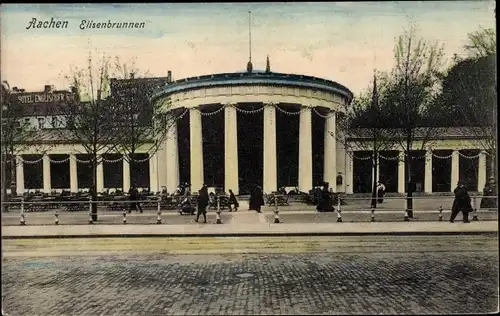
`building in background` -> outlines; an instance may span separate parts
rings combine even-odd
[[[177,120],[159,150],[152,155],[143,154],[133,167],[140,169],[137,186],[157,191],[164,187],[171,193],[182,183],[190,183],[193,192],[203,185],[223,187],[226,192],[230,189],[237,194],[247,194],[252,186],[260,185],[266,194],[285,186],[305,192],[327,181],[336,192],[355,193],[366,193],[371,191],[372,172],[369,154],[344,144],[353,135],[343,135],[336,121],[338,114],[345,112],[353,97],[350,90],[336,82],[310,76],[270,72],[269,63],[265,72],[251,69],[241,72],[216,74],[172,80],[172,73],[160,78],[126,79],[131,84],[149,85],[155,90],[150,100],[164,105],[165,113],[173,112]],[[78,106],[77,91],[55,91],[48,85],[42,92],[28,92],[14,88],[12,94],[18,105],[25,109],[22,120],[41,130],[38,142],[47,144],[44,156],[32,145],[17,157],[20,162],[16,167],[17,192],[67,190],[73,192],[90,187],[89,157],[85,157],[81,144],[59,140],[53,130],[63,128],[60,122],[65,122],[58,110],[61,106]],[[486,181],[486,156],[470,136],[458,133],[456,129],[450,128],[437,135],[432,148],[415,154],[417,158],[412,164],[417,192],[451,192],[458,180],[466,180],[471,191],[482,190]],[[116,189],[128,191],[130,184],[129,164],[120,153],[106,155],[97,171],[97,190]],[[390,192],[405,193],[405,172],[400,151],[381,152],[378,176]],[[111,80],[111,94],[117,93],[115,84],[120,80]]]

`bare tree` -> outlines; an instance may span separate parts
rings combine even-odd
[[[362,92],[359,97],[355,98],[347,110],[346,115],[339,115],[337,121],[337,125],[342,133],[337,134],[337,140],[346,148],[348,153],[355,159],[354,151],[366,151],[371,152],[371,166],[373,174],[372,181],[372,199],[371,204],[374,209],[377,205],[377,172],[380,154],[383,151],[391,150],[393,146],[392,134],[393,130],[387,128],[385,109],[380,107],[380,99],[384,99],[388,81],[387,74],[380,74],[379,85],[377,85],[377,77],[375,73],[371,91],[368,89]]]
[[[11,197],[23,192],[16,192],[17,181],[16,176],[16,168],[18,163],[22,163],[22,161],[17,161],[16,156],[22,153],[28,148],[36,148],[37,152],[43,154],[50,146],[43,143],[44,133],[28,122],[24,121],[25,115],[25,107],[19,101],[18,96],[22,91],[12,90],[8,82],[2,82],[1,101],[2,106],[1,115],[1,152],[2,174],[2,198],[5,202],[7,195],[7,189],[10,185]],[[10,166],[10,184],[6,183],[7,179],[5,174],[7,166]]]
[[[98,63],[95,63],[90,53],[87,62],[87,67],[83,69],[76,67],[65,78],[71,82],[73,89],[77,91],[79,95],[79,100],[70,106],[65,106],[60,108],[61,115],[65,118],[61,124],[66,128],[57,130],[61,139],[77,143],[83,147],[83,153],[91,156],[92,170],[92,183],[91,194],[94,201],[97,199],[97,166],[102,163],[101,155],[111,152],[114,148],[113,146],[120,136],[120,131],[116,128],[115,123],[117,119],[117,112],[109,97],[105,97],[109,92],[109,81],[110,65],[111,59],[107,57],[103,57]],[[97,219],[97,205],[93,203],[92,212],[92,217],[95,222]]]
[[[407,176],[407,209],[409,218],[413,218],[413,204],[412,195],[414,190],[413,186],[411,164],[413,157],[411,153],[415,150],[424,150],[428,144],[437,127],[427,124],[432,118],[430,110],[435,97],[439,90],[440,72],[443,65],[443,47],[437,43],[429,44],[425,39],[417,37],[416,29],[413,25],[397,39],[395,47],[395,65],[390,74],[390,80],[383,106],[388,108],[386,120],[392,125],[395,143],[405,153],[405,168]]]
[[[117,122],[120,135],[114,144],[115,150],[124,154],[124,159],[129,162],[129,167],[131,171],[130,176],[132,179],[136,164],[138,150],[144,151],[150,156],[156,153],[168,135],[168,131],[176,122],[176,118],[173,112],[169,111],[171,106],[171,102],[151,102],[150,98],[155,91],[160,85],[165,83],[166,78],[156,78],[150,79],[140,76],[139,70],[135,68],[135,62],[128,63],[123,63],[123,65],[118,58],[115,61],[115,67],[117,78],[111,79],[111,89],[112,91],[110,99],[113,108],[117,110]]]

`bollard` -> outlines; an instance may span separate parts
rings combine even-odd
[[[375,221],[375,217],[374,213],[375,207],[373,204],[371,207],[371,222],[374,222]]]
[[[157,208],[157,212],[158,216],[157,217],[157,224],[162,224],[161,215],[161,197],[159,197],[158,200]]]
[[[438,221],[442,221],[443,215],[442,216],[443,207],[441,206],[439,206],[439,214]]]
[[[341,209],[337,210],[337,222],[342,222],[341,210],[339,210]]]
[[[126,224],[127,223],[126,212],[123,212],[123,224]]]
[[[474,221],[478,221],[477,209],[477,205],[476,203],[477,201],[475,195],[473,198],[473,216],[472,220]]]
[[[404,217],[404,221],[409,221],[408,211],[409,210],[405,209]]]
[[[55,216],[55,220],[54,221],[55,225],[58,225],[59,224],[59,220],[58,217],[59,215],[56,209],[54,216]]]
[[[161,213],[161,211],[158,211],[157,214],[157,219],[156,223],[158,224],[162,224]]]
[[[216,223],[218,224],[222,224],[221,218],[220,216],[221,212],[220,207],[220,198],[221,197],[217,196],[217,204],[216,219]]]
[[[280,223],[279,215],[278,204],[276,195],[274,195],[274,201],[275,207],[274,214],[275,212],[274,219],[274,223]]]
[[[26,225],[25,217],[24,212],[24,199],[21,199],[21,214],[20,225]]]
[[[89,198],[89,218],[88,222],[89,224],[93,224],[92,211],[92,198]]]

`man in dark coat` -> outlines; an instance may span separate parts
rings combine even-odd
[[[261,213],[261,208],[264,204],[265,205],[263,192],[261,187],[259,186],[257,186],[256,195],[256,211],[259,213]]]
[[[463,184],[459,182],[457,187],[454,191],[455,197],[453,202],[452,211],[450,218],[450,222],[453,223],[455,219],[459,212],[462,212],[463,216],[463,223],[469,223],[468,214],[472,211],[471,200],[466,188]]]
[[[237,211],[239,206],[239,204],[232,190],[230,188],[229,191],[229,195],[230,193],[229,200],[229,211],[232,212],[232,207],[230,206],[234,206],[234,211]]]
[[[321,192],[321,197],[318,204],[316,208],[318,212],[332,212],[336,210],[333,206],[332,196],[329,190],[329,183],[324,182],[326,183],[323,184],[323,188]]]
[[[201,189],[199,190],[198,201],[198,209],[197,216],[195,220],[197,222],[198,222],[200,214],[202,214],[204,218],[204,223],[207,223],[206,217],[207,211],[207,207],[209,203],[209,197],[208,190],[206,186],[207,185],[203,185]]]
[[[140,213],[144,213],[143,212],[142,208],[139,202],[135,202],[139,199],[139,193],[137,189],[135,184],[133,184],[129,190],[128,195],[129,193],[129,197],[132,202],[130,204],[129,212],[130,214],[132,210],[140,211]]]

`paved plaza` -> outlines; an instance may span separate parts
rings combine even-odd
[[[148,238],[28,240],[3,240],[2,294],[4,311],[11,315],[223,315],[382,314],[448,314],[489,313],[498,311],[498,243],[497,237],[475,236],[364,237],[239,238]]]

